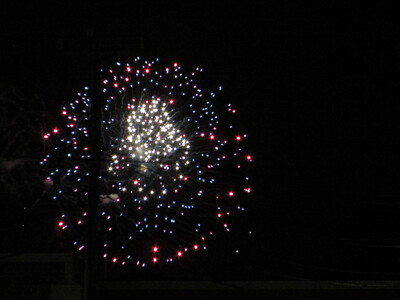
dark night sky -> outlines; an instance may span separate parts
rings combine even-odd
[[[378,278],[396,278],[395,270],[399,263],[399,249],[386,247],[400,245],[396,223],[400,209],[398,181],[398,95],[398,35],[399,23],[391,1],[380,1],[374,5],[326,3],[315,5],[300,3],[248,1],[237,4],[231,1],[217,4],[172,4],[168,1],[162,5],[155,1],[139,1],[136,5],[106,3],[93,6],[65,4],[55,7],[21,7],[2,11],[1,57],[1,82],[18,87],[28,95],[37,94],[54,107],[70,99],[81,87],[90,83],[90,67],[93,60],[92,47],[96,48],[94,62],[100,65],[137,56],[156,57],[205,67],[210,81],[222,83],[227,97],[237,104],[254,153],[254,196],[249,206],[249,219],[254,234],[235,271],[257,279],[300,278]]]

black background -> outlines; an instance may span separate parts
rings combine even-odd
[[[398,277],[400,243],[397,224],[400,208],[398,184],[398,130],[398,35],[399,23],[393,1],[380,1],[374,4],[361,2],[349,4],[323,1],[314,3],[254,1],[175,2],[138,1],[134,2],[110,2],[96,5],[59,3],[47,6],[21,4],[2,11],[1,58],[1,83],[18,87],[27,95],[39,95],[51,109],[69,101],[76,92],[91,82],[91,66],[104,65],[138,56],[153,57],[204,67],[210,82],[223,84],[225,98],[235,103],[239,111],[242,125],[247,131],[254,160],[253,168],[254,194],[248,205],[248,215],[244,220],[253,233],[243,237],[240,254],[231,255],[226,244],[197,259],[202,262],[195,266],[181,266],[169,276],[186,276],[194,271],[206,278],[218,275],[225,278],[276,279],[308,278],[321,279],[393,279]]]

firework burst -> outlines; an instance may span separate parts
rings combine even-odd
[[[202,89],[194,80],[203,70],[197,67],[193,72],[185,73],[177,62],[163,67],[159,60],[147,61],[137,58],[130,64],[117,63],[114,69],[102,70],[102,89],[101,180],[99,205],[100,209],[99,235],[102,239],[101,254],[107,260],[119,264],[134,263],[142,266],[163,261],[171,262],[195,251],[206,248],[208,238],[219,230],[230,231],[229,216],[235,211],[243,211],[242,203],[251,190],[246,172],[247,165],[253,158],[244,148],[246,134],[242,134],[229,122],[233,120],[237,110],[230,104],[219,110],[215,106],[216,93]],[[75,238],[74,243],[79,250],[84,250],[87,212],[89,168],[87,162],[90,158],[89,139],[90,112],[92,95],[90,88],[85,88],[85,92],[79,93],[76,99],[62,109],[61,114],[64,118],[63,124],[43,136],[49,152],[42,162],[49,174],[45,181],[52,184],[55,192],[53,198],[63,211],[58,223],[59,229],[71,232]]]

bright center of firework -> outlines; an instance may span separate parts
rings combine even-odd
[[[118,153],[112,156],[112,161],[109,166],[109,171],[118,178],[129,178],[129,181],[119,181],[119,191],[135,194],[139,200],[148,200],[152,198],[160,198],[168,192],[172,187],[176,188],[184,177],[185,167],[189,165],[190,161],[190,145],[185,135],[179,128],[179,124],[173,120],[173,110],[170,109],[167,103],[157,98],[150,100],[142,100],[139,104],[133,105],[129,105],[129,111],[124,122],[125,137],[119,141],[119,145],[116,149]]]

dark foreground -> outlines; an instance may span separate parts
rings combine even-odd
[[[234,297],[241,299],[400,299],[400,281],[367,280],[361,281],[143,281],[126,281],[100,282],[98,300],[113,299],[201,299],[227,299]],[[16,256],[8,256],[3,255],[0,264],[0,299],[5,300],[29,299],[34,300],[79,300],[83,299],[82,286],[78,278],[82,278],[73,256],[66,254],[25,254]]]

